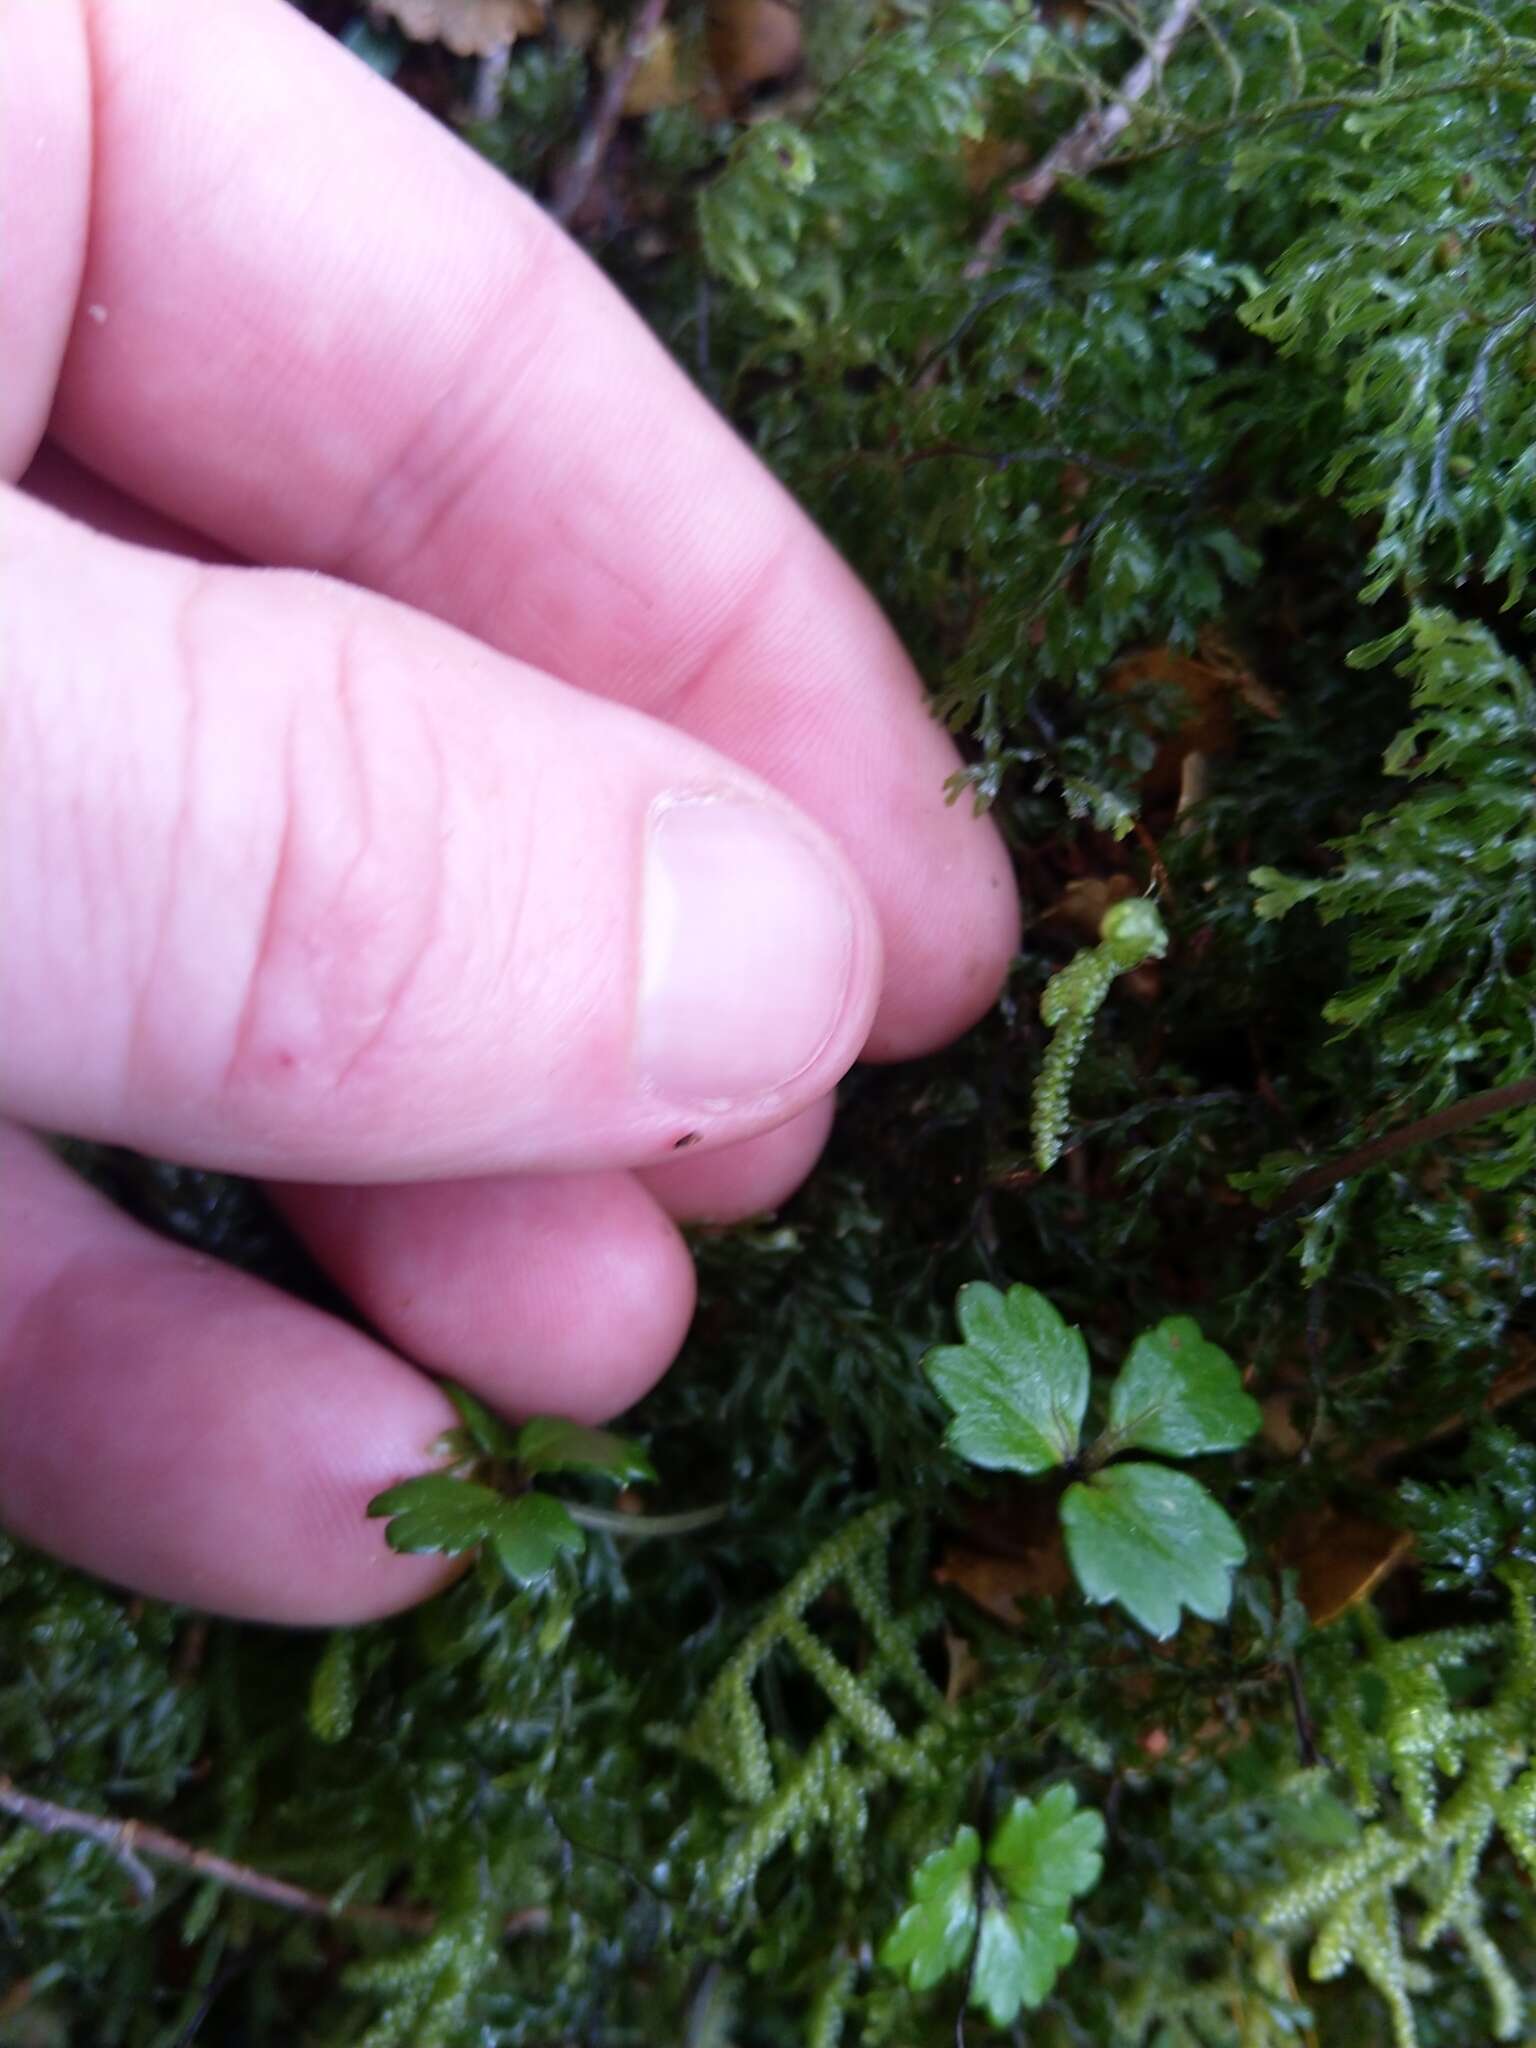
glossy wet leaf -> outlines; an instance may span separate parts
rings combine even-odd
[[[656,1480],[655,1469],[642,1447],[617,1434],[556,1417],[535,1417],[523,1426],[516,1439],[516,1457],[527,1472],[584,1471],[607,1477],[621,1484]]]
[[[1005,1294],[985,1283],[974,1283],[961,1289],[956,1312],[966,1342],[933,1350],[924,1362],[929,1378],[954,1415],[945,1439],[959,1455],[978,1466],[1036,1475],[1061,1464],[1075,1454],[1089,1389],[1089,1361],[1083,1338],[1037,1290],[1015,1284]]]
[[[1062,1518],[1070,1561],[1083,1593],[1094,1603],[1118,1602],[1151,1634],[1162,1639],[1176,1633],[1182,1608],[1210,1621],[1222,1618],[1230,1606],[1232,1573],[1246,1552],[1235,1524],[1203,1485],[1186,1473],[1154,1462],[1132,1461],[1109,1466],[1069,1488],[1062,1502]]]
[[[1015,1900],[1045,1910],[1064,1911],[1071,1899],[1092,1890],[1101,1873],[1105,1828],[1102,1816],[1092,1809],[1079,1809],[1074,1787],[1058,1783],[1036,1800],[1018,1796],[993,1834],[988,1849],[988,1864],[1002,1876]]]
[[[1191,1317],[1175,1315],[1135,1340],[1112,1390],[1103,1450],[1116,1452],[1136,1448],[1178,1457],[1236,1449],[1256,1432],[1263,1417],[1257,1403],[1244,1390],[1238,1369],[1225,1351],[1206,1340]]]
[[[1021,2010],[1035,2008],[1049,1996],[1057,1977],[1076,1952],[1078,1936],[1069,1916],[1074,1898],[1091,1890],[1101,1875],[1104,1822],[1096,1810],[1079,1811],[1072,1787],[1058,1784],[1037,1801],[1019,1796],[993,1835],[988,1851],[988,1864],[1003,1890],[1000,1898],[994,1895],[983,1912],[971,2001],[999,2026],[1011,2024]]]
[[[580,1553],[586,1539],[563,1505],[549,1496],[531,1492],[511,1499],[486,1485],[437,1472],[409,1480],[372,1499],[367,1510],[371,1517],[390,1517],[385,1534],[388,1545],[399,1553],[459,1555],[486,1545],[509,1577],[524,1588],[547,1578],[561,1553]]]
[[[975,1935],[977,1909],[977,1869],[980,1859],[980,1839],[973,1826],[960,1828],[951,1844],[925,1858],[911,1877],[911,1901],[881,1947],[880,1960],[887,1967],[903,1972],[914,1990],[926,1990],[947,1975],[964,1967]]]
[[[385,1539],[392,1549],[409,1554],[434,1553],[459,1554],[486,1540],[506,1499],[489,1486],[443,1473],[430,1473],[405,1481],[374,1497],[368,1504],[369,1517],[390,1517]]]
[[[1072,1787],[1058,1784],[1038,1800],[1017,1796],[990,1839],[983,1871],[976,1829],[964,1826],[950,1845],[927,1858],[912,1879],[912,1901],[885,1942],[880,1961],[905,1973],[912,1989],[923,1990],[971,1966],[969,2002],[999,2025],[1010,2025],[1020,2011],[1040,2005],[1076,1949],[1077,1937],[1069,1918],[1073,1900],[1093,1887],[1100,1874],[1104,1823],[1096,1811],[1079,1811]]]
[[[564,1506],[547,1494],[529,1493],[508,1504],[490,1537],[490,1548],[509,1577],[523,1587],[532,1587],[548,1577],[562,1554],[578,1555],[584,1549],[585,1537]]]
[[[467,1390],[455,1384],[444,1383],[443,1391],[458,1413],[466,1436],[474,1448],[491,1457],[510,1459],[516,1455],[516,1439],[514,1431]]]

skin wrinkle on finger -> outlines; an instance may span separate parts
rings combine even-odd
[[[586,688],[646,707],[686,691],[680,723],[780,786],[849,848],[885,923],[890,975],[871,1050],[889,1056],[931,1046],[973,1019],[994,995],[1017,936],[1013,883],[993,831],[940,798],[957,757],[925,711],[915,676],[867,593],[602,279],[506,181],[273,0],[228,0],[214,29],[204,9],[158,0],[172,33],[136,38],[134,0],[96,0],[97,45],[135,49],[102,109],[104,159],[88,291],[126,316],[78,326],[59,388],[58,431],[76,453],[122,485],[248,555],[347,571]],[[218,186],[224,210],[170,241],[153,231],[187,184]],[[216,32],[219,47],[195,95],[177,88]],[[237,167],[261,164],[260,203],[243,207]],[[783,546],[786,567],[763,586],[763,558]],[[154,111],[169,100],[181,109],[169,128]]]
[[[706,1160],[679,1158],[643,1175],[646,1185],[668,1214],[687,1224],[754,1215],[781,1202],[811,1169],[830,1125],[830,1098],[778,1129],[707,1154],[707,1183],[700,1188],[698,1171]],[[212,559],[206,538],[171,526],[48,446],[22,487],[101,533],[196,560]],[[526,890],[520,888],[508,906],[502,971],[509,973],[526,905]],[[530,818],[538,812],[537,763],[531,763],[526,791]],[[336,1195],[344,1202],[348,1192],[344,1187]]]
[[[192,808],[196,787],[198,693],[192,681],[195,674],[193,616],[203,584],[194,574],[186,577],[179,602],[173,601],[170,612],[175,656],[168,669],[169,682],[180,693],[180,762],[175,781],[176,799],[165,841],[165,856],[154,894],[153,938],[133,982],[118,1097],[125,1107],[130,1097],[133,1075],[143,1070],[150,1054],[150,1020],[160,1001],[167,941],[173,917],[175,877],[192,848]],[[112,905],[103,903],[97,917],[111,915]],[[117,872],[132,873],[131,863]]]
[[[515,443],[521,412],[519,394],[549,344],[556,317],[550,280],[559,276],[559,266],[546,262],[555,234],[536,213],[528,220],[526,240],[478,305],[465,313],[461,333],[451,338],[436,373],[443,387],[410,421],[398,448],[381,460],[363,495],[351,502],[344,527],[317,555],[335,575],[383,589],[405,588],[413,560],[433,555],[458,506],[516,460]],[[516,326],[509,321],[508,304],[516,305]],[[372,573],[357,573],[366,562]]]
[[[13,688],[54,701],[61,669],[75,678],[69,711],[1,821],[19,845],[37,836],[31,812],[65,812],[84,834],[72,860],[36,873],[0,935],[12,1014],[13,1108],[33,1120],[229,1168],[341,1179],[640,1164],[669,1153],[683,1117],[717,1143],[767,1127],[827,1088],[857,1053],[878,988],[879,936],[855,882],[832,847],[766,789],[682,735],[512,664],[432,621],[308,573],[193,567],[111,542],[16,498],[5,503],[18,599],[7,614]],[[731,1067],[733,1095],[641,1068],[635,1016],[644,845],[699,804],[710,847],[768,834],[771,875],[793,893],[767,903],[770,955],[688,951],[678,989],[750,1034],[764,1018],[810,1032],[797,1076]],[[159,948],[154,998],[138,1021],[139,1068],[121,1073],[125,1005],[145,954]],[[194,802],[183,806],[185,692],[157,672],[181,647],[191,665]],[[102,871],[105,953],[83,926],[71,878],[83,867]],[[787,973],[795,951],[814,961],[808,1011],[785,1010],[772,974]],[[693,1073],[719,1037],[668,1011]],[[724,915],[723,875],[714,868],[691,884],[708,918]],[[807,918],[838,934],[839,953],[806,949]],[[342,645],[358,675],[345,702],[335,668]],[[156,890],[166,871],[175,881],[163,915]]]
[[[431,934],[443,925],[442,894],[445,884],[442,844],[451,827],[440,821],[435,832],[425,834],[434,856],[428,861],[415,942],[405,945],[397,973],[379,995],[377,1016],[337,1074],[336,1087],[342,1092],[387,1039],[395,1019],[406,1013],[414,986],[426,963]],[[364,723],[357,710],[352,632],[343,631],[337,669],[337,703],[349,757],[355,765],[362,761]],[[418,714],[415,724],[422,740],[419,760],[425,764],[429,789],[423,815],[436,822],[448,816],[447,780],[442,753],[430,718]],[[371,799],[372,782],[367,773],[356,770],[361,822],[359,850],[338,884],[343,896],[368,858],[368,850],[381,830],[392,829],[393,822],[379,819]],[[514,890],[514,903],[521,901],[526,888],[526,868],[513,865],[509,872],[518,877]],[[507,942],[516,957],[516,915]]]
[[[336,744],[323,751],[332,818],[343,813],[352,821],[327,891],[318,884],[312,856],[306,856],[303,820],[313,814],[318,799],[306,789],[305,750],[312,745],[317,710],[308,698],[289,707],[283,741],[283,825],[246,992],[220,1083],[221,1092],[237,1097],[251,1079],[259,1091],[274,1039],[294,1036],[270,1015],[272,987],[292,984],[294,956],[313,962],[319,932],[335,929],[390,930],[390,950],[349,1034],[351,1044],[329,1085],[339,1097],[359,1076],[408,1007],[409,994],[430,952],[433,934],[444,927],[442,846],[449,829],[442,755],[431,722],[407,696],[400,707],[419,746],[369,747],[366,718],[360,716],[354,674],[360,658],[354,616],[342,613],[325,709]],[[386,825],[373,798],[379,774],[374,757],[387,751],[410,763],[411,803],[392,803]],[[379,836],[387,830],[391,840],[407,831],[415,856],[404,862]],[[323,1010],[327,997],[317,988],[314,1006]]]

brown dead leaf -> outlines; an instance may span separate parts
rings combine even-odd
[[[1343,1508],[1328,1507],[1300,1518],[1286,1533],[1277,1550],[1281,1563],[1297,1571],[1299,1596],[1315,1626],[1324,1627],[1370,1596],[1408,1556],[1414,1542],[1410,1531],[1390,1528]]]
[[[1055,1539],[1018,1556],[1000,1556],[959,1545],[947,1546],[933,1576],[940,1585],[952,1585],[1005,1626],[1018,1627],[1022,1619],[1018,1605],[1020,1599],[1059,1597],[1067,1591],[1072,1581],[1059,1531]]]
[[[1068,882],[1059,898],[1041,917],[1039,923],[1061,929],[1081,943],[1092,944],[1098,940],[1103,917],[1110,908],[1133,893],[1135,885],[1131,877],[1122,873],[1103,876],[1080,876]]]
[[[1124,657],[1111,668],[1106,680],[1110,690],[1122,694],[1145,682],[1172,687],[1187,699],[1188,711],[1175,732],[1164,737],[1143,784],[1146,794],[1161,799],[1185,794],[1185,763],[1191,756],[1201,757],[1193,776],[1202,777],[1209,757],[1230,752],[1237,738],[1233,704],[1238,700],[1262,717],[1279,718],[1281,703],[1213,628],[1200,635],[1195,656],[1184,655],[1166,647],[1145,650]]]
[[[551,26],[561,42],[572,50],[587,51],[596,40],[602,24],[596,0],[550,0],[549,11]]]
[[[1029,145],[1015,139],[1005,139],[989,134],[981,137],[963,139],[961,145],[961,161],[967,186],[973,196],[978,197],[990,192],[1030,162],[1035,153]]]
[[[1294,1412],[1297,1396],[1283,1391],[1268,1395],[1261,1404],[1263,1418],[1261,1433],[1263,1441],[1282,1456],[1295,1458],[1304,1447],[1305,1437],[1297,1425]]]
[[[629,79],[622,104],[622,115],[629,119],[687,103],[693,95],[694,81],[685,76],[679,63],[677,40],[670,25],[663,23],[649,36]],[[602,35],[597,48],[598,67],[606,74],[623,60],[628,44],[627,32],[619,28]]]
[[[712,0],[707,12],[706,43],[710,66],[723,93],[731,99],[789,75],[798,67],[802,54],[801,26],[797,7],[788,0]]]
[[[511,44],[521,35],[539,34],[545,25],[545,0],[375,0],[380,11],[394,19],[409,38],[422,42],[440,42],[460,56],[486,56]]]
[[[945,1693],[946,1704],[953,1705],[974,1689],[982,1674],[982,1665],[972,1651],[966,1638],[946,1629],[943,1638],[947,1661]]]

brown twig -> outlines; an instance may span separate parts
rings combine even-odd
[[[439,1915],[430,1906],[342,1903],[194,1845],[149,1824],[74,1809],[20,1790],[8,1775],[0,1774],[0,1810],[43,1834],[67,1833],[98,1842],[121,1865],[145,1904],[153,1897],[155,1886],[148,1862],[166,1863],[239,1893],[302,1915],[426,1934],[435,1926]],[[548,1925],[548,1910],[538,1906],[508,1915],[504,1928],[508,1935],[538,1932]]]
[[[1006,187],[1005,202],[987,223],[964,275],[973,280],[985,275],[993,266],[1004,238],[1020,215],[1045,203],[1064,176],[1082,175],[1099,164],[1129,124],[1136,105],[1158,81],[1171,52],[1198,10],[1199,0],[1172,0],[1142,57],[1125,76],[1109,104],[1091,108],[1027,175]]]
[[[1369,1446],[1350,1469],[1358,1479],[1368,1482],[1379,1478],[1382,1469],[1404,1454],[1443,1440],[1471,1427],[1475,1422],[1536,1391],[1536,1365],[1524,1364],[1512,1367],[1497,1377],[1474,1409],[1452,1413],[1418,1436],[1384,1438]]]
[[[572,156],[556,180],[549,209],[562,225],[569,225],[588,196],[618,126],[629,87],[651,41],[661,25],[668,0],[644,0],[632,23],[622,50],[608,74],[590,120]]]
[[[1440,1139],[1488,1119],[1536,1102],[1536,1077],[1473,1095],[1300,1174],[1275,1205],[1276,1214],[1298,1207],[1337,1184],[1408,1149]]]

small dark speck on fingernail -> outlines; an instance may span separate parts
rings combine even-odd
[[[674,1141],[672,1149],[676,1151],[682,1151],[700,1142],[701,1133],[695,1131],[685,1133]]]

